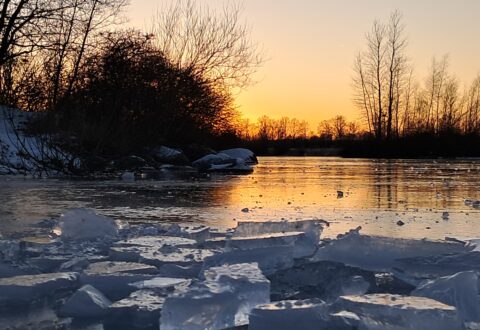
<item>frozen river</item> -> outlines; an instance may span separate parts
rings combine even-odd
[[[32,235],[32,225],[40,220],[57,216],[66,209],[78,207],[89,207],[114,218],[132,221],[197,222],[220,227],[235,227],[238,220],[267,220],[320,218],[332,222],[326,234],[333,235],[361,225],[364,233],[398,237],[417,237],[442,238],[446,236],[480,236],[480,211],[464,204],[464,199],[480,199],[480,160],[383,160],[301,157],[259,157],[260,162],[253,174],[236,176],[220,175],[192,178],[189,174],[161,173],[156,179],[127,182],[119,180],[99,181],[87,181],[56,179],[26,179],[18,177],[0,177],[0,233],[8,234],[14,232]],[[337,191],[343,191],[343,198],[339,198]],[[396,223],[400,220],[404,222],[401,226]]]

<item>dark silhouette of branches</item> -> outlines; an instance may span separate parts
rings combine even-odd
[[[156,35],[158,47],[177,68],[191,72],[196,75],[202,76],[210,82],[218,86],[237,87],[245,87],[251,83],[252,75],[259,67],[263,61],[261,54],[257,45],[252,41],[248,27],[241,22],[241,7],[228,3],[222,12],[214,12],[207,7],[203,7],[193,0],[181,0],[174,2],[171,6],[159,10],[153,23],[152,34]]]

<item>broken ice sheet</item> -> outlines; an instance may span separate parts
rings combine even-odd
[[[459,242],[407,239],[361,235],[358,228],[344,235],[341,235],[336,239],[327,242],[324,246],[320,247],[312,258],[312,260],[317,261],[326,260],[339,262],[369,270],[378,271],[390,271],[397,259],[421,256],[434,256],[443,254],[465,252],[472,249]]]
[[[265,275],[271,274],[281,269],[284,269],[292,267],[294,263],[293,256],[293,246],[279,246],[277,247],[272,247],[260,248],[245,250],[234,250],[217,254],[207,258],[204,260],[203,269],[205,270],[211,267],[244,263],[258,263],[259,267]]]
[[[370,294],[368,295],[346,296],[340,297],[339,301],[335,304],[334,309],[340,311],[344,310],[358,315],[366,329],[419,329],[460,330],[463,326],[458,314],[456,308],[428,298],[385,294]]]
[[[269,221],[265,222],[243,221],[238,222],[238,224],[233,233],[233,237],[255,236],[262,234],[280,233],[289,232],[305,232],[305,237],[315,244],[319,243],[320,236],[323,230],[323,225],[327,223],[322,220],[299,220],[297,221]]]
[[[416,285],[420,284],[423,280],[430,279],[434,279],[439,277],[452,275],[460,272],[469,271],[473,271],[480,272],[480,252],[476,251],[459,253],[431,256],[407,258],[396,260],[394,266],[394,274],[403,280]]]
[[[4,278],[0,279],[0,305],[8,305],[27,304],[31,303],[35,300],[50,297],[58,293],[76,289],[79,285],[77,273],[48,273],[46,274],[14,276],[16,277]]]
[[[315,299],[313,300],[289,300],[266,304],[258,306],[251,311],[250,317],[249,330],[270,330],[268,329],[285,330],[298,329],[307,330],[328,329],[329,311],[327,304],[320,300]]]
[[[274,233],[262,234],[251,236],[235,236],[226,240],[225,249],[227,250],[236,250],[234,249],[246,250],[258,248],[263,248],[279,246],[292,246],[295,259],[310,256],[315,252],[317,246],[310,241],[305,239],[305,232],[284,232],[282,233]]]
[[[66,302],[61,308],[59,314],[66,317],[83,318],[99,318],[105,316],[107,313],[107,308],[111,305],[111,301],[103,295],[104,294],[90,285],[85,285],[75,292]]]
[[[80,280],[82,284],[90,284],[105,294],[109,299],[114,300],[121,299],[136,289],[129,285],[129,284],[154,278],[158,272],[158,271],[154,266],[136,263],[118,262],[103,262],[90,264],[88,268],[80,276]]]
[[[141,236],[118,241],[113,244],[114,247],[126,247],[135,246],[152,247],[160,248],[166,245],[170,246],[187,247],[195,246],[197,243],[195,240],[187,238],[171,236]]]
[[[165,299],[165,297],[152,290],[140,290],[132,293],[127,297],[112,304],[108,310],[108,314],[107,325],[113,328],[119,327],[125,330],[127,327],[138,328],[158,328],[160,311],[162,310]]]
[[[478,274],[473,271],[468,271],[455,274],[451,276],[437,278],[432,280],[428,280],[422,283],[410,294],[413,296],[420,296],[430,298],[444,303],[456,307],[461,318],[467,321],[480,321],[480,304],[478,288]]]

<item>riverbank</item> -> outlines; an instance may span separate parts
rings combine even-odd
[[[317,138],[273,141],[244,141],[243,145],[248,148],[252,149],[255,153],[261,156],[334,156],[350,158],[405,159],[414,159],[465,158],[480,157],[480,136],[474,135],[448,134],[440,135],[417,134],[419,135],[410,136],[399,138],[393,138],[388,141],[379,141],[367,138],[348,138],[336,140],[325,140]]]

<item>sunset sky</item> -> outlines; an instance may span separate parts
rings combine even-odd
[[[256,76],[257,84],[241,92],[237,98],[237,103],[243,115],[254,120],[264,114],[275,118],[286,116],[309,120],[314,128],[317,122],[341,114],[352,120],[359,119],[359,113],[352,104],[351,76],[354,54],[365,45],[364,37],[375,18],[386,20],[391,12],[396,9],[402,12],[409,42],[408,54],[415,67],[415,74],[422,81],[434,55],[438,57],[448,53],[450,57],[450,69],[462,83],[469,83],[480,71],[480,45],[478,41],[480,29],[480,1],[476,0],[250,0],[243,0],[243,18],[252,29],[252,37],[264,48],[267,60]],[[162,3],[170,0],[131,0],[131,5],[127,13],[131,25],[141,28],[149,27],[153,15]],[[222,9],[227,0],[196,0],[215,8]]]

